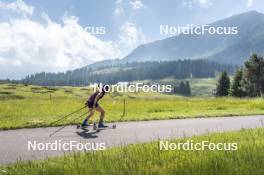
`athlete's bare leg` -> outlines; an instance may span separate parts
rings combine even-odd
[[[89,108],[88,111],[89,112],[86,118],[88,121],[94,114],[94,110],[91,108]]]
[[[105,115],[105,111],[104,110],[101,106],[98,106],[94,109],[98,112],[100,112],[100,119],[102,119],[103,120]]]
[[[95,111],[91,108],[89,108],[88,111],[89,113],[84,121],[83,120],[82,126],[86,126],[88,121],[89,121],[89,119],[93,116],[94,112]]]
[[[99,112],[100,112],[100,118],[99,123],[99,127],[104,127],[103,122],[105,116],[105,112],[103,108],[99,106],[94,109]]]

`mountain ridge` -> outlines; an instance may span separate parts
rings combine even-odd
[[[238,27],[238,34],[233,36],[227,35],[210,35],[206,34],[202,35],[187,35],[181,34],[139,46],[136,48],[129,54],[122,59],[123,62],[144,61],[161,61],[168,60],[191,59],[208,59],[219,62],[226,63],[236,64],[241,65],[248,56],[253,52],[259,52],[262,54],[264,53],[264,49],[259,49],[255,43],[262,43],[258,40],[264,41],[264,37],[263,33],[256,38],[254,30],[260,26],[262,27],[258,31],[264,30],[264,14],[260,13],[256,11],[249,11],[244,13],[234,15],[230,17],[218,20],[207,25],[218,27],[217,26],[229,27],[227,26],[234,26]],[[228,57],[225,53],[229,53],[233,57]],[[255,38],[255,41],[249,40],[251,38]],[[241,54],[236,54],[233,52],[241,52]],[[250,46],[245,52],[244,48],[248,48]],[[236,49],[232,52],[232,48]],[[241,44],[241,49],[238,48]],[[229,58],[221,58],[223,57],[227,57]]]

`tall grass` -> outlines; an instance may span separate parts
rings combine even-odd
[[[105,98],[101,100],[100,104],[106,110],[106,122],[118,121],[123,113],[123,99],[126,99],[126,114],[123,119],[124,121],[147,120],[167,119],[180,118],[203,117],[225,116],[238,115],[264,114],[264,99],[260,98],[250,99],[220,98],[188,98],[157,93],[115,93],[107,94]],[[92,92],[91,89],[85,88],[62,87],[53,89],[44,87],[19,85],[13,86],[11,90],[9,84],[0,84],[0,107],[0,129],[5,129],[27,127],[49,126],[53,121],[57,120],[62,116],[84,106],[86,100]],[[81,119],[79,121],[71,122],[76,115],[56,124],[57,125],[72,124],[79,123]],[[97,120],[99,114],[93,117],[93,120]]]
[[[31,175],[43,174],[56,175],[61,174],[70,175],[97,174],[95,175],[105,174],[109,175],[114,174],[120,175],[127,174],[132,174],[136,175],[141,174],[147,174],[182,175],[186,174],[195,175],[210,175],[214,174],[219,175],[235,174],[240,175],[260,175],[264,174],[264,128],[258,129],[249,129],[236,132],[220,133],[203,136],[172,140],[170,142],[185,142],[188,138],[195,142],[208,141],[215,143],[237,143],[239,148],[235,151],[213,151],[207,149],[203,151],[169,150],[159,150],[159,142],[154,142],[147,144],[137,144],[124,147],[114,148],[104,151],[81,153],[77,153],[58,158],[52,158],[42,161],[20,162],[11,165],[5,166],[1,168],[6,175],[10,174]]]

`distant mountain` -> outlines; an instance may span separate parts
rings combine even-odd
[[[122,62],[147,61],[161,61],[168,60],[191,59],[209,59],[218,62],[236,64],[241,65],[250,55],[252,53],[264,54],[264,14],[254,11],[250,11],[242,14],[232,16],[228,18],[209,24],[210,26],[219,27],[231,27],[233,26],[238,28],[238,35],[220,35],[216,34],[214,35],[206,34],[202,35],[192,34],[182,34],[165,39],[142,45],[133,50],[129,55],[122,59]]]
[[[113,66],[119,63],[122,63],[122,60],[117,58],[115,59],[108,59],[100,61],[90,64],[86,66],[84,66],[88,69],[96,69],[107,66],[107,67],[109,66]]]

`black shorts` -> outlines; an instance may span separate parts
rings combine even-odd
[[[94,106],[94,102],[87,101],[87,104],[88,108],[93,108]],[[99,106],[99,104],[97,102],[95,105],[95,108]]]

